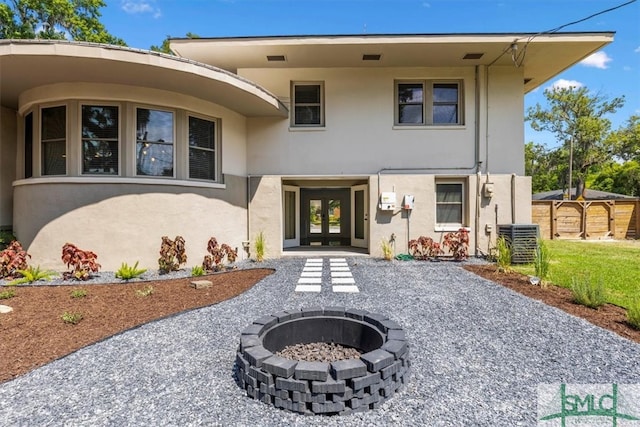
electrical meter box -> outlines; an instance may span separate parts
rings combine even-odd
[[[396,193],[394,192],[382,192],[380,198],[380,204],[379,206],[380,210],[394,210],[396,206]]]
[[[412,195],[404,195],[403,201],[402,208],[406,210],[410,210],[414,209],[414,196]]]

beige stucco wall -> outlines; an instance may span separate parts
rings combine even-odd
[[[369,202],[368,209],[369,253],[375,257],[382,257],[381,242],[395,235],[395,254],[407,253],[407,242],[420,236],[428,236],[439,242],[447,232],[456,231],[456,228],[439,228],[436,224],[436,180],[444,180],[463,183],[465,191],[464,197],[465,225],[470,232],[470,255],[486,255],[495,243],[497,224],[531,224],[530,198],[531,190],[531,178],[504,174],[487,176],[481,174],[479,182],[477,175],[445,175],[387,173],[362,177],[369,180]],[[282,204],[282,176],[256,176],[251,179],[250,227],[252,236],[262,230],[267,238],[269,256],[275,257],[280,256],[283,230],[282,210],[273,208]],[[397,208],[391,212],[378,209],[379,192],[395,192],[397,197]],[[406,194],[415,196],[414,208],[410,214],[400,208],[403,198]],[[484,197],[483,184],[488,180],[494,189],[493,197]],[[309,176],[309,182],[312,186],[317,178]],[[303,187],[304,177],[297,177]]]
[[[16,149],[17,131],[16,112],[5,107],[1,107],[0,110],[0,228],[5,228],[10,229],[13,221],[12,203],[13,193],[12,183],[16,175]]]
[[[60,271],[66,268],[60,260],[62,246],[68,241],[83,249],[96,252],[103,271],[114,271],[124,262],[132,264],[139,260],[141,268],[157,269],[161,237],[165,235],[172,239],[177,235],[185,237],[188,260],[187,267],[202,263],[208,241],[213,235],[220,242],[239,249],[239,255],[243,258],[242,242],[247,238],[246,201],[246,178],[227,175],[226,188],[218,189],[193,187],[170,184],[119,183],[112,180],[108,183],[74,181],[52,183],[41,180],[36,183],[24,181],[15,186],[15,234],[32,257],[31,264]]]
[[[475,67],[459,68],[382,68],[332,69],[241,69],[240,74],[264,86],[284,100],[289,100],[291,81],[324,81],[326,127],[311,129],[290,128],[288,120],[261,118],[253,118],[248,120],[248,169],[250,174],[314,174],[323,175],[372,174],[383,168],[420,168],[432,173],[475,173],[476,159],[485,162],[491,173],[524,173],[522,71],[513,67],[478,69],[477,86]],[[459,79],[464,81],[464,126],[394,127],[394,82],[401,79]],[[476,119],[476,104],[482,114]]]

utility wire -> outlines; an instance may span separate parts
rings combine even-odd
[[[512,59],[516,67],[520,67],[524,61],[526,54],[527,46],[537,37],[541,35],[555,33],[566,27],[586,21],[595,17],[624,7],[637,1],[638,0],[630,0],[621,4],[593,14],[586,17],[560,26],[555,28],[534,34],[527,37],[516,38],[508,47],[504,49],[502,53],[487,66],[492,65],[508,52],[511,51],[512,55]],[[517,42],[526,38],[527,40],[520,54],[516,53],[517,46]]]

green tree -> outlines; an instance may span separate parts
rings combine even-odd
[[[99,19],[101,16],[100,9],[106,6],[105,0],[5,0],[0,3],[0,38],[5,39],[66,39],[99,43],[105,43],[126,46],[125,42],[109,33]]]
[[[570,180],[567,184],[569,188],[573,187],[573,181],[576,180],[577,195],[584,195],[586,178],[592,167],[608,160],[612,152],[609,138],[611,123],[605,116],[614,112],[624,104],[624,97],[617,97],[610,101],[598,94],[591,95],[586,87],[577,88],[576,87],[548,89],[543,92],[550,107],[544,108],[539,104],[528,109],[525,119],[531,122],[532,129],[539,131],[548,131],[554,134],[561,145],[560,149],[566,153],[568,160]]]
[[[566,175],[567,165],[560,156],[561,152],[549,150],[544,146],[540,144],[535,144],[532,142],[525,143],[525,174],[532,177],[532,192],[536,193],[554,190],[562,187],[564,183],[564,176]]]
[[[593,189],[627,195],[636,197],[640,196],[640,162],[632,160],[621,164],[620,163],[612,162],[601,169],[598,173],[594,174],[589,177],[589,186]]]
[[[627,121],[625,125],[610,135],[611,144],[613,145],[615,155],[624,160],[634,160],[640,163],[640,115],[632,115]]]
[[[164,53],[171,55],[173,55],[173,53],[170,49],[170,41],[172,37],[168,34],[165,39],[160,46],[152,45],[150,48],[151,51],[154,51]],[[195,39],[200,38],[198,35],[187,31],[186,38]]]

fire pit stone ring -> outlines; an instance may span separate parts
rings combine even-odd
[[[258,318],[242,331],[234,368],[234,376],[237,383],[250,397],[284,410],[309,415],[343,415],[375,409],[389,399],[407,383],[410,373],[409,345],[405,333],[399,324],[386,316],[361,310],[341,307],[311,307],[297,310],[288,310]],[[274,354],[287,346],[317,342],[332,343],[357,349],[361,354],[360,358],[345,359],[329,362],[313,362],[292,360]]]

